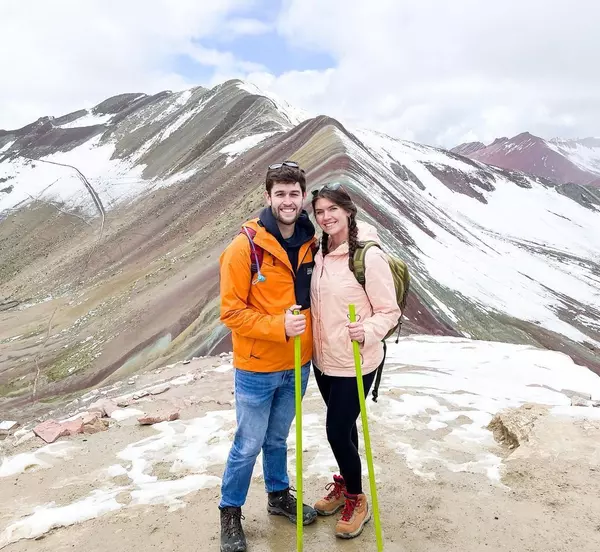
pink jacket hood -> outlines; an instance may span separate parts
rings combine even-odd
[[[365,342],[360,346],[362,358],[362,370],[364,375],[376,369],[383,359],[383,347],[382,340],[390,329],[396,325],[400,315],[400,310],[397,304],[393,280],[387,256],[380,248],[373,247],[368,250],[365,259],[366,289],[360,285],[348,265],[348,244],[344,243],[323,258],[322,249],[317,252],[311,286],[311,313],[313,325],[313,361],[318,369],[328,375],[339,376],[354,376],[355,372],[353,350],[346,325],[348,321],[348,304],[355,303],[358,321],[364,323],[365,333]],[[357,221],[359,241],[371,240],[380,242],[376,228],[364,221]]]

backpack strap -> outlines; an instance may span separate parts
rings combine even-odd
[[[379,243],[375,241],[368,241],[366,242],[360,242],[354,253],[354,273],[357,280],[364,289],[366,284],[365,263],[366,252],[371,247],[380,247]],[[387,354],[387,345],[384,339],[382,340],[384,352],[383,360],[376,370],[376,375],[372,390],[372,400],[377,403],[378,394],[384,366]]]
[[[264,256],[264,251],[262,247],[258,246],[254,243],[254,239],[256,232],[253,228],[243,225],[239,233],[246,235],[249,241],[251,250],[250,251],[250,262],[251,274],[257,274],[257,278],[252,281],[253,284],[267,280],[262,274],[260,270]]]
[[[373,385],[372,392],[372,401],[377,402],[379,386],[381,381],[382,375],[383,370],[387,354],[387,345],[384,339],[383,342],[384,356],[381,363],[377,368],[375,381]]]
[[[368,241],[364,242],[359,242],[359,246],[356,248],[353,259],[354,263],[354,274],[357,280],[364,289],[366,282],[365,265],[365,261],[366,253],[369,248],[373,246],[380,247],[378,243],[374,241]]]

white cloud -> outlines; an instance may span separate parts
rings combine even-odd
[[[341,0],[288,0],[279,18],[278,29],[294,46],[331,55],[336,61],[335,67],[326,71],[291,72],[270,80],[263,74],[249,76],[257,84],[268,82],[276,93],[312,112],[322,112],[406,138],[447,145],[474,138],[488,142],[500,135],[510,135],[527,130],[547,136],[560,135],[571,136],[600,134],[600,73],[595,70],[600,43],[597,25],[600,20],[600,4],[594,0],[548,2],[544,0],[507,0],[495,3],[467,0],[444,2],[437,0],[373,0],[351,6]]]
[[[0,128],[14,128],[28,123],[43,115],[60,115],[82,107],[89,107],[113,95],[125,92],[140,92],[153,93],[167,89],[177,89],[195,84],[171,69],[176,56],[190,54],[208,65],[248,71],[262,70],[262,66],[236,59],[232,54],[203,48],[201,39],[219,34],[233,17],[232,29],[239,33],[257,32],[250,23],[235,18],[254,4],[254,0],[222,0],[215,2],[192,0],[87,0],[54,0],[50,2],[35,0],[0,3],[0,35],[4,44],[11,46],[10,55],[6,49],[0,59],[2,82],[0,89]]]
[[[580,0],[572,4],[542,0],[507,0],[493,3],[476,0],[374,0],[352,4],[338,0],[282,0],[281,12],[271,9],[269,19],[277,18],[275,30],[294,48],[325,54],[335,61],[325,70],[290,70],[275,76],[268,71],[269,60],[244,61],[227,50],[230,40],[272,31],[273,24],[253,18],[251,9],[267,0],[223,0],[216,2],[153,0],[59,0],[0,2],[0,36],[13,50],[0,58],[0,128],[16,127],[45,114],[58,115],[99,102],[111,95],[126,92],[155,92],[198,84],[213,85],[231,77],[245,78],[314,114],[324,114],[400,137],[449,146],[468,140],[488,141],[527,130],[547,137],[600,135],[600,74],[596,69],[600,40],[596,27],[600,17],[600,4],[595,0]],[[185,55],[210,70],[206,82],[190,82],[175,70],[177,56]]]
[[[249,35],[260,35],[268,32],[273,28],[268,23],[252,18],[236,18],[228,21],[221,35],[227,38]]]

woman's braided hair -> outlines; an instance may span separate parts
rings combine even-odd
[[[317,200],[322,198],[327,199],[349,213],[349,234],[348,238],[349,256],[349,267],[352,272],[354,269],[354,254],[359,244],[358,237],[358,229],[356,221],[357,210],[356,206],[347,191],[341,186],[336,186],[332,189],[326,185],[317,191],[313,191],[312,206],[314,213]],[[323,232],[321,243],[322,253],[324,257],[328,254],[328,243],[329,235]]]

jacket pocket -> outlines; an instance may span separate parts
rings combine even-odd
[[[246,359],[250,359],[253,347],[256,340],[252,338],[242,336],[238,336],[236,341],[234,338],[233,348],[242,358]]]

